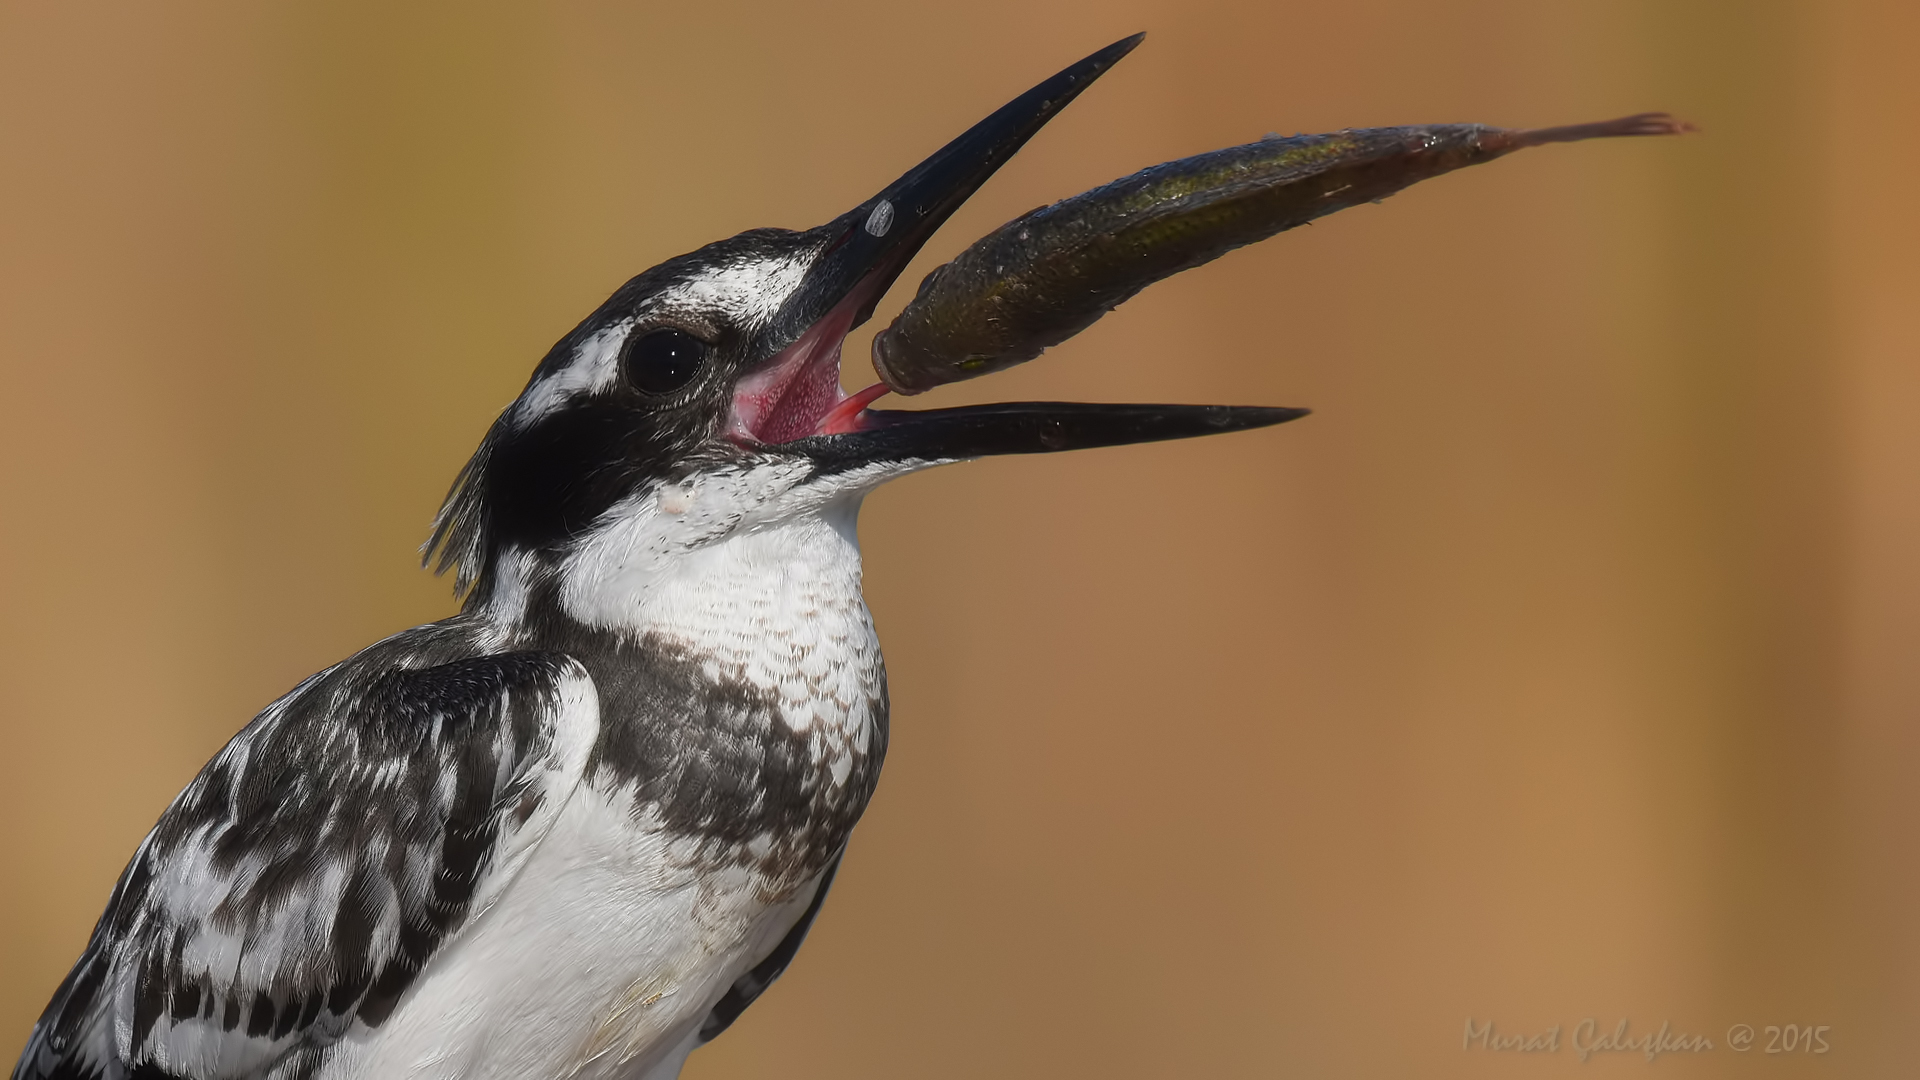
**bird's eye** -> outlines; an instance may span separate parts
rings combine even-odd
[[[686,386],[700,370],[709,353],[709,346],[691,335],[677,329],[656,329],[628,341],[624,351],[623,364],[627,380],[638,389],[649,394],[665,394]]]

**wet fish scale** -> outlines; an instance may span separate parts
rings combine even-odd
[[[911,304],[873,342],[874,365],[889,387],[907,395],[1025,362],[1082,330],[1153,282],[1349,206],[1377,201],[1419,181],[1541,143],[1627,135],[1673,134],[1691,129],[1664,114],[1644,114],[1593,124],[1526,131],[1475,125],[1439,125],[1367,129],[1269,139],[1164,163],[1023,216],[987,236],[927,276]]]

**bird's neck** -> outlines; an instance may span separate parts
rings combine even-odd
[[[531,557],[506,553],[495,575],[496,585],[485,606],[492,621],[523,646],[543,647],[543,627],[565,628],[566,638],[581,630],[635,644],[649,642],[701,660],[711,677],[743,677],[756,686],[797,691],[803,683],[829,693],[840,671],[867,681],[882,678],[877,641],[861,591],[862,569],[856,529],[861,493],[851,492],[775,517],[739,513],[724,491],[693,489],[657,491],[601,526],[560,561],[542,567]]]
[[[861,594],[861,561],[854,530],[854,507],[847,507],[842,514],[818,514],[744,530],[712,543],[660,560],[643,548],[610,548],[568,566],[558,597],[568,616],[586,625],[630,637],[653,637],[668,640],[694,653],[751,670],[782,661],[800,662],[803,653],[836,652],[850,636],[872,637],[870,619]],[[851,656],[815,655],[812,663],[849,661]]]
[[[504,647],[561,651],[583,664],[597,688],[601,720],[587,780],[607,798],[631,800],[623,818],[695,840],[702,857],[750,867],[782,889],[813,878],[840,850],[871,795],[887,743],[887,688],[877,640],[860,591],[860,560],[853,532],[857,501],[827,513],[798,515],[735,530],[692,547],[673,547],[660,527],[604,530],[560,563],[502,565],[484,614]]]

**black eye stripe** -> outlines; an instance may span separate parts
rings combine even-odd
[[[665,394],[681,389],[694,379],[705,364],[711,350],[707,344],[680,329],[662,328],[647,331],[630,338],[623,348],[621,360],[623,374],[630,385],[647,394]]]

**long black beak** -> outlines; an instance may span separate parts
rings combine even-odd
[[[869,319],[877,303],[932,234],[1051,118],[1145,38],[1137,33],[1083,58],[1003,106],[859,206],[815,231],[825,248],[770,326],[769,342],[792,342],[829,324],[835,339]],[[1180,438],[1273,425],[1305,415],[1304,409],[1214,406],[1013,403],[939,410],[862,412],[828,431],[781,443],[782,449],[802,452],[836,468],[887,460],[949,460],[999,454],[1035,453]]]
[[[879,462],[950,461],[997,455],[1044,453],[1188,438],[1272,426],[1308,415],[1308,409],[1276,407],[1048,402],[1012,402],[931,410],[867,410],[861,429],[841,434],[810,436],[781,446],[805,454],[831,471]]]
[[[837,308],[852,305],[850,328],[864,323],[881,297],[934,232],[1048,121],[1143,40],[1144,34],[1132,35],[1083,58],[1011,101],[933,154],[879,193],[833,221],[814,230],[828,245],[779,313],[769,338],[791,341]]]

